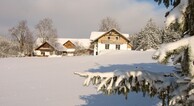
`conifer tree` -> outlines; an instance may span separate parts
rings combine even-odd
[[[137,44],[136,47],[137,45],[136,50],[137,50],[144,49],[142,50],[152,49],[150,48],[158,49],[158,48],[161,43],[161,38],[162,32],[159,28],[153,21],[154,20],[150,19],[143,30],[142,30],[137,34],[137,38],[136,40]]]

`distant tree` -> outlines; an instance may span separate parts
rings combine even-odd
[[[32,56],[34,45],[35,42],[33,34],[30,34],[30,35],[26,37],[26,41],[25,44],[26,42],[25,46],[26,54],[30,56]]]
[[[136,45],[136,50],[140,50],[141,49],[145,50],[150,49],[152,48],[157,49],[161,43],[161,37],[162,33],[158,26],[156,26],[155,21],[154,23],[152,19],[150,19],[143,30],[140,31],[137,35],[136,43],[135,47]]]
[[[17,56],[19,51],[19,46],[14,42],[13,42],[10,40],[4,37],[0,36],[0,57],[4,57]]]
[[[83,46],[81,46],[83,45],[79,43],[81,42],[76,41],[78,42],[73,43],[75,44],[75,55],[78,56],[85,55],[89,55],[89,52],[87,48]]]
[[[47,41],[52,44],[55,45],[57,36],[57,30],[54,28],[52,19],[48,18],[44,18],[44,19],[39,21],[39,23],[35,26],[36,32],[37,37],[42,38],[42,43],[46,41]]]
[[[114,28],[115,29],[119,31],[121,30],[117,21],[114,19],[110,17],[105,17],[107,18],[102,19],[100,24],[99,31],[105,32],[110,30]]]
[[[33,38],[32,34],[29,29],[27,25],[27,21],[23,20],[21,21],[20,21],[18,25],[10,29],[9,28],[9,33],[10,31],[12,38],[19,44],[19,48],[21,49],[19,49],[21,54],[29,53],[31,51],[29,51],[25,48],[30,45],[31,45],[31,48],[30,49],[34,48],[32,46]]]
[[[130,44],[133,45],[132,50],[136,50],[134,49],[137,48],[137,43],[139,42],[136,41],[138,36],[136,35],[138,34],[133,34],[135,35],[131,35],[129,36]]]

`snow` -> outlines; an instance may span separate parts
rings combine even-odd
[[[11,58],[0,58],[0,67],[1,65],[0,74],[0,92],[1,90],[0,98],[0,102],[1,106],[130,106],[155,106],[161,104],[157,97],[151,98],[148,96],[143,97],[143,93],[129,93],[127,101],[123,95],[109,95],[111,96],[104,95],[100,92],[96,92],[96,88],[92,86],[86,87],[82,86],[84,79],[75,75],[74,76],[74,72],[109,72],[119,70],[129,70],[141,68],[142,69],[149,70],[153,72],[167,72],[175,69],[171,66],[166,66],[157,64],[156,61],[151,59],[153,51],[120,51],[111,53],[105,55],[95,56],[86,56],[64,57],[55,57],[49,58],[43,57],[39,57]]]
[[[107,32],[94,32],[96,31],[92,32],[91,31],[90,40],[94,40],[98,38]]]
[[[183,17],[184,14],[183,14],[186,10],[186,8],[188,4],[188,0],[181,0],[179,5],[172,9],[174,10],[170,11],[169,15],[167,17],[166,22],[166,26],[168,26],[172,23],[175,23],[176,20],[178,20],[178,23],[182,23],[184,19],[184,15]]]

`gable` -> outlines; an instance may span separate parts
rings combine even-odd
[[[67,42],[63,44],[64,47],[69,48],[75,48],[75,46],[69,39]]]
[[[105,43],[108,44],[125,44],[129,43],[129,40],[127,38],[117,31],[113,29],[109,31],[100,36],[99,38],[93,41],[94,42],[104,43],[105,45]]]
[[[46,42],[44,43],[34,50],[39,50],[52,51],[54,50],[54,46],[53,48],[48,42]]]
[[[127,39],[129,36],[129,34],[125,34],[121,33],[115,29],[112,29],[106,32],[92,32],[91,31],[90,40],[95,41],[104,35],[110,32],[114,32],[118,33]]]

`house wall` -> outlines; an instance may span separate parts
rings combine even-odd
[[[102,54],[101,53],[102,51],[107,50],[116,50],[116,44],[109,44],[109,49],[105,49],[105,44],[101,43],[96,43],[94,47],[94,55]],[[129,49],[127,44],[120,44],[120,50],[131,50],[131,49],[130,47]],[[96,46],[97,45],[99,46]],[[97,53],[98,54],[96,54],[96,53]]]
[[[75,49],[71,48],[73,49],[67,49],[66,52],[75,52]]]

